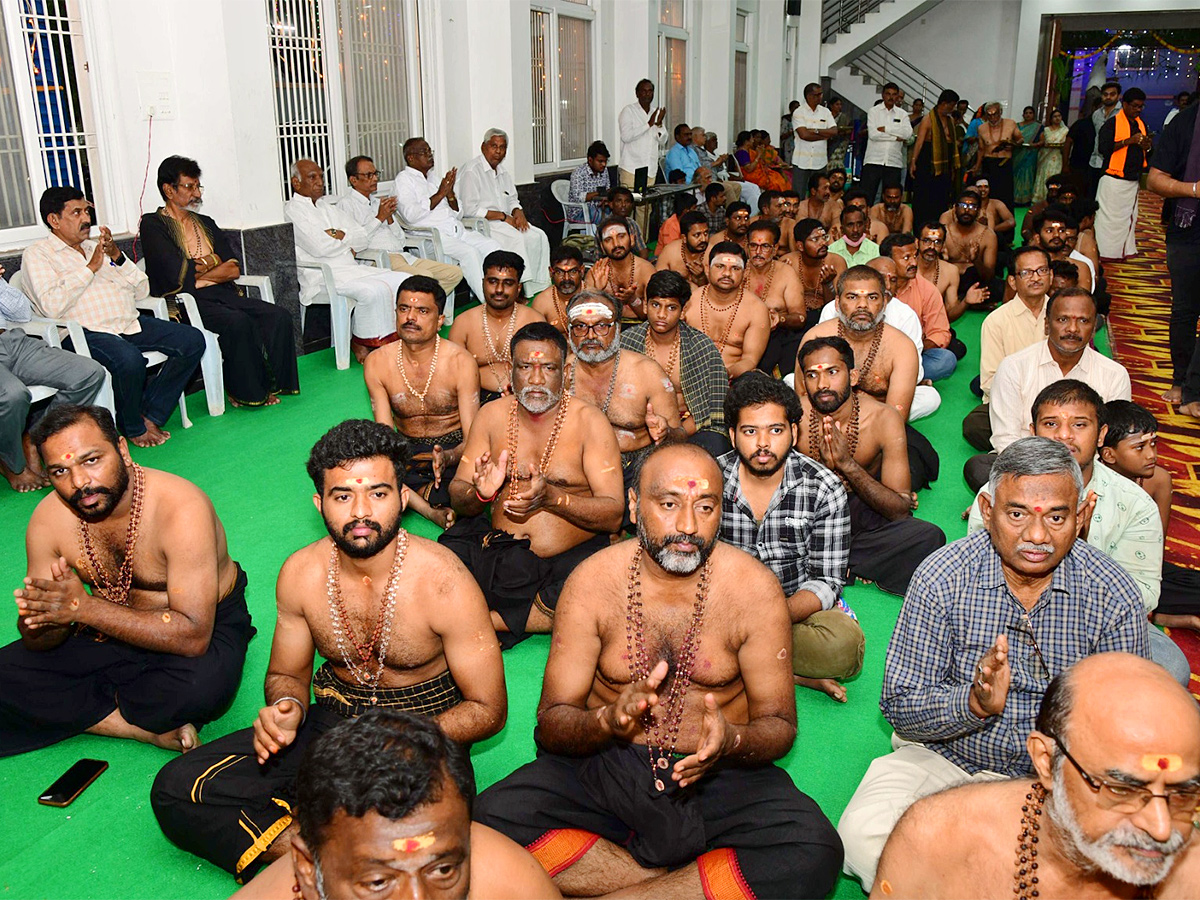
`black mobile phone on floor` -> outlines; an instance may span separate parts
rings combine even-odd
[[[94,759],[80,759],[38,797],[38,803],[61,808],[69,805],[108,768],[108,762]]]

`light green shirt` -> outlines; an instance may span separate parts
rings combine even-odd
[[[871,260],[879,257],[879,245],[865,237],[855,252],[851,251],[843,237],[829,245],[829,252],[840,256],[847,262],[848,266],[864,265]]]
[[[1138,484],[1107,467],[1097,459],[1093,464],[1092,478],[1083,492],[1094,491],[1097,497],[1088,533],[1087,543],[1107,554],[1133,578],[1141,591],[1144,605],[1149,613],[1157,607],[1160,595],[1164,539],[1159,511],[1150,495]],[[983,530],[984,524],[978,502],[978,496],[989,489],[985,484],[972,505],[969,518],[969,533]]]

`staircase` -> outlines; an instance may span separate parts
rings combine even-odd
[[[886,47],[885,40],[939,4],[942,0],[825,0],[822,6],[821,70],[830,76],[832,90],[858,106],[868,110],[879,97],[883,83],[895,81],[905,93],[905,106],[918,96],[924,98],[928,109],[941,87],[923,72]]]

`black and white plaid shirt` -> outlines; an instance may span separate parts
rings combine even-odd
[[[833,608],[843,588],[849,553],[850,525],[846,492],[839,478],[822,465],[795,451],[790,451],[783,470],[783,478],[762,519],[758,521],[740,489],[741,461],[735,449],[717,459],[725,478],[720,532],[723,540],[751,554],[775,573],[788,597],[801,590],[809,590],[819,598],[824,610]]]

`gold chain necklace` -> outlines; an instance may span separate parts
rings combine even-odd
[[[507,446],[509,457],[507,477],[509,497],[514,493],[516,481],[528,480],[521,475],[517,462],[517,452],[519,433],[519,425],[517,409],[519,401],[514,397],[510,409],[507,432]],[[538,464],[538,471],[545,477],[550,461],[552,460],[566,415],[571,395],[564,393],[559,404],[559,408],[549,437]]]
[[[403,381],[409,393],[415,395],[420,403],[422,416],[426,409],[426,397],[429,391],[437,364],[440,345],[440,335],[435,335],[435,345],[428,375],[422,391],[417,391],[407,377],[403,363],[403,341],[398,342],[396,361]],[[419,372],[419,363],[414,362],[414,370]]]
[[[669,354],[667,364],[663,369],[668,378],[672,376],[681,352],[681,330],[677,325],[676,336]],[[643,337],[643,352],[661,366],[654,343],[650,336],[651,329],[649,324]]]
[[[515,302],[505,329],[503,346],[498,350],[489,326],[487,311],[484,307],[482,320],[483,324],[483,330],[488,349],[489,358],[487,364],[496,380],[501,394],[508,393],[511,388],[511,365],[512,361],[510,351],[511,340],[515,331],[515,323],[517,310]],[[496,365],[505,365],[509,367],[509,375],[506,384],[506,379],[501,378],[496,369]]]

